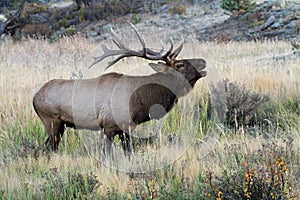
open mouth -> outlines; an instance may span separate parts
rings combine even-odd
[[[200,73],[201,77],[205,77],[207,74],[207,72],[205,71],[201,71]]]

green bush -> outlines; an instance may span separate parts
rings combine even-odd
[[[23,2],[33,3],[37,3],[40,1],[38,0],[1,0],[0,3],[0,13],[2,12],[6,12],[8,10],[12,10],[17,9],[21,6]]]
[[[291,150],[270,142],[271,143],[264,143],[262,149],[243,156],[240,155],[241,146],[230,145],[227,150],[232,151],[232,157],[227,162],[229,166],[225,167],[222,174],[216,175],[209,171],[206,172],[206,183],[208,186],[208,196],[212,196],[216,199],[239,199],[243,200],[258,199],[264,199],[268,200],[277,199],[297,199],[294,186],[295,176],[293,171],[291,168],[293,164],[291,160],[286,155],[292,155]]]
[[[132,14],[130,20],[131,23],[136,24],[140,22],[141,20],[141,18],[135,14]]]
[[[282,130],[288,130],[291,128],[295,128],[299,127],[300,123],[299,118],[300,120],[300,99],[299,95],[283,95],[281,96],[273,99],[264,105],[264,107],[260,109],[256,116],[256,123],[260,125],[260,127],[265,128],[269,130],[275,130],[279,128]]]
[[[49,173],[45,174],[46,182],[40,186],[40,190],[42,191],[44,196],[48,199],[93,199],[92,196],[97,190],[100,185],[99,181],[95,178],[97,177],[91,173],[86,175],[83,175],[79,173],[68,173],[67,180],[65,180],[60,172],[56,168],[52,168]]]
[[[223,0],[221,4],[221,8],[230,12],[234,15],[237,15],[242,14],[251,10],[256,6],[256,2],[249,0]]]
[[[211,93],[212,95],[211,99],[214,109],[219,113],[217,113],[219,117],[228,127],[233,128],[238,128],[242,126],[252,126],[257,124],[257,114],[261,105],[268,101],[269,101],[269,96],[253,92],[248,89],[244,86],[239,84],[240,83],[231,82],[227,79],[222,81],[221,81],[214,85],[212,85]]]
[[[178,5],[180,6],[174,6],[169,9],[169,12],[174,15],[176,14],[181,15],[186,14],[187,8],[187,7],[183,5]]]

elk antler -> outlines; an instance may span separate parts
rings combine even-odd
[[[183,48],[183,41],[184,43],[183,37],[181,43],[173,52],[173,41],[170,37],[170,44],[171,44],[169,49],[166,53],[162,53],[164,52],[164,47],[158,52],[152,50],[146,47],[146,43],[144,37],[139,33],[134,25],[130,23],[130,24],[132,28],[136,34],[140,43],[142,46],[142,50],[138,51],[133,50],[126,46],[117,35],[113,29],[111,29],[111,33],[113,37],[113,41],[119,49],[117,50],[109,49],[103,44],[101,45],[103,52],[102,56],[94,57],[94,62],[88,67],[90,68],[99,62],[106,58],[110,56],[114,56],[119,55],[117,58],[112,61],[109,62],[108,65],[105,70],[107,69],[116,63],[120,60],[125,57],[134,57],[132,56],[144,58],[150,60],[160,60],[164,61],[167,65],[170,65],[171,61],[175,59]]]

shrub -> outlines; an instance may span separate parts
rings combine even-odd
[[[221,8],[230,12],[234,15],[236,16],[237,15],[242,14],[251,10],[256,6],[256,2],[249,0],[223,0],[221,4]]]
[[[231,128],[238,128],[241,126],[246,126],[253,125],[257,123],[256,115],[260,106],[267,101],[269,101],[269,97],[267,95],[263,95],[258,93],[252,92],[246,88],[246,87],[234,82],[230,82],[228,79],[221,81],[214,85],[212,85],[211,96],[211,101],[213,101],[215,110],[216,110],[219,117],[225,124]]]
[[[293,164],[287,156],[292,154],[291,150],[270,142],[263,144],[262,149],[253,152],[244,156],[238,155],[239,150],[236,145],[229,146],[228,150],[234,152],[228,162],[230,166],[225,168],[222,174],[216,175],[209,171],[206,172],[206,183],[208,186],[208,196],[212,196],[218,199],[240,199],[244,200],[253,199],[265,199],[269,200],[274,199],[297,199],[293,184],[292,180],[296,180],[296,178],[293,174],[293,169],[290,169]]]
[[[299,119],[300,117],[300,98],[299,94],[292,95],[284,94],[286,95],[283,94],[279,97],[275,98],[271,101],[264,105],[264,106],[257,114],[256,121],[261,127],[275,130],[279,128],[282,130],[290,130],[290,128],[295,128],[299,127],[300,123]]]
[[[18,0],[1,0],[0,3],[0,12],[2,12],[6,10],[6,9],[10,10],[19,8],[21,2],[22,4],[22,1]],[[39,1],[37,0],[25,0],[26,2],[31,3],[36,3]]]
[[[84,18],[88,21],[94,21],[98,20],[107,19],[114,17],[120,16],[131,13],[138,13],[139,10],[143,7],[145,3],[142,1],[138,1],[134,0],[126,1],[114,0],[116,1],[93,1],[90,7],[86,7],[84,10]]]
[[[47,36],[49,35],[51,31],[47,25],[43,24],[26,24],[23,29],[24,30],[22,30],[25,36],[35,37],[42,36]]]
[[[186,14],[187,9],[186,6],[182,5],[178,5],[180,6],[174,6],[171,8],[170,8],[169,12],[174,15],[175,14],[181,15]]]
[[[140,22],[141,20],[141,18],[135,14],[132,14],[130,20],[131,23],[136,24]]]
[[[87,199],[91,198],[94,193],[100,185],[98,179],[97,181],[96,176],[91,173],[86,175],[83,175],[79,173],[75,173],[73,174],[69,172],[66,181],[62,176],[56,168],[52,168],[49,173],[45,174],[46,182],[42,185],[41,185],[40,189],[47,197],[51,197],[51,199]]]

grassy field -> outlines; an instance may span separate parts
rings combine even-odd
[[[300,170],[300,59],[274,59],[275,56],[293,52],[290,43],[277,41],[251,42],[219,44],[210,42],[201,44],[192,39],[187,39],[185,46],[179,58],[204,57],[207,62],[207,77],[199,81],[192,92],[180,100],[178,105],[163,119],[149,122],[137,128],[137,132],[151,136],[149,140],[134,139],[135,153],[131,162],[121,156],[115,161],[100,162],[94,150],[94,140],[99,140],[100,132],[93,133],[85,130],[75,131],[70,128],[64,136],[58,153],[52,153],[35,151],[45,141],[46,137],[42,124],[32,107],[32,96],[42,84],[54,78],[70,78],[72,73],[77,74],[81,71],[84,78],[92,78],[104,73],[105,61],[90,69],[86,68],[92,63],[92,56],[101,54],[99,43],[78,37],[62,39],[52,44],[42,40],[28,40],[16,43],[9,41],[1,44],[0,69],[0,199],[298,199],[300,192],[299,176]],[[126,59],[109,70],[131,74],[147,74],[152,73],[144,59]],[[266,102],[256,106],[254,110],[248,113],[242,109],[259,100],[252,98],[254,94],[266,97]],[[219,121],[214,117],[218,111],[226,112],[228,118],[232,117],[233,121],[223,120]],[[249,91],[250,101],[241,101],[245,91]],[[223,94],[225,104],[220,110],[217,105]],[[227,106],[234,101],[236,105]],[[116,150],[119,145],[116,139]],[[156,46],[159,42],[150,45]]]

